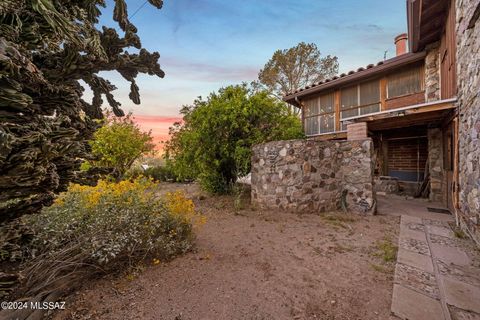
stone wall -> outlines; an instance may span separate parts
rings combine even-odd
[[[480,4],[478,0],[456,0],[457,25],[457,75],[459,115],[459,193],[460,197],[459,202],[462,225],[480,246],[480,20],[478,16]]]
[[[443,203],[445,202],[444,195],[444,189],[446,186],[444,185],[443,156],[443,152],[442,133],[440,129],[436,128],[432,129],[428,129],[428,159],[429,163],[430,183],[430,190],[429,199],[432,201]]]
[[[277,209],[298,212],[322,212],[338,210],[346,207],[350,211],[358,213],[375,213],[376,205],[375,195],[373,191],[373,142],[369,139],[357,141],[325,141],[303,140],[277,141],[259,145],[253,147],[252,166],[252,203],[260,208]]]
[[[428,102],[435,101],[440,99],[440,72],[439,49],[439,42],[435,42],[427,46],[426,49],[427,54],[425,58],[425,101]]]

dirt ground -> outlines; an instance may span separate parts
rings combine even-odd
[[[196,250],[172,261],[154,265],[150,264],[134,275],[119,274],[112,277],[92,281],[67,300],[66,310],[55,315],[54,319],[164,319],[168,320],[207,319],[302,319],[349,320],[388,319],[390,312],[394,263],[384,261],[379,244],[390,238],[394,245],[397,241],[399,218],[394,216],[359,217],[340,213],[320,215],[310,214],[302,215],[280,212],[254,210],[250,207],[248,193],[242,199],[242,210],[234,210],[234,196],[210,197],[201,195],[196,185],[183,185],[165,184],[163,190],[184,189],[194,199],[197,209],[207,216],[208,222],[198,230]]]

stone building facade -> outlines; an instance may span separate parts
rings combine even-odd
[[[373,189],[373,145],[371,139],[359,141],[326,141],[302,140],[276,141],[255,146],[253,150],[252,163],[252,202],[260,208],[285,210],[296,212],[323,212],[344,209],[358,213],[375,213],[376,205],[376,199]]]
[[[444,202],[444,197],[446,185],[443,162],[443,148],[442,131],[438,128],[428,129],[428,159],[429,163],[430,185],[430,189],[429,200],[435,202],[440,203]]]
[[[438,41],[427,46],[425,50],[427,53],[425,59],[425,101],[427,102],[436,101],[440,99],[440,76],[439,45],[440,45]]]
[[[457,75],[459,116],[459,202],[461,218],[461,222],[464,228],[480,246],[480,18],[480,6],[478,0],[456,0]]]

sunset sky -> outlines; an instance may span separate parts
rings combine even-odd
[[[128,5],[130,16],[140,8],[131,20],[137,27],[143,46],[150,51],[158,51],[161,56],[159,63],[166,74],[164,79],[143,75],[138,76],[142,105],[136,106],[128,100],[129,83],[115,73],[101,73],[119,88],[114,93],[126,112],[132,111],[142,128],[151,129],[157,141],[168,139],[168,128],[174,122],[180,120],[179,111],[182,105],[189,104],[198,96],[205,96],[223,86],[255,80],[259,71],[277,49],[291,48],[301,41],[316,43],[323,55],[335,55],[339,57],[340,73],[383,60],[385,50],[388,58],[393,57],[395,51],[393,40],[396,35],[406,31],[405,0],[338,0],[334,2],[330,0],[250,0],[236,1],[214,0],[165,0],[162,10],[157,10],[147,3],[143,7],[144,0],[129,0]],[[108,0],[100,25],[116,26],[111,18],[113,10],[113,1]]]

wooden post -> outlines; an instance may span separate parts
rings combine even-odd
[[[381,102],[380,110],[382,111],[386,110],[386,106],[387,90],[387,80],[386,76],[385,76],[380,79],[380,104]]]
[[[299,106],[301,114],[302,129],[304,134],[306,134],[305,127],[305,118],[304,105],[303,101],[299,100],[298,99],[299,105]]]
[[[341,113],[340,112],[340,90],[336,90],[334,93],[334,98],[335,116],[336,124],[335,122],[336,131],[340,131],[342,130],[341,126],[340,117]]]
[[[385,140],[382,135],[381,146],[381,151],[383,160],[382,167],[382,175],[387,176],[388,176],[388,160],[389,162],[388,155],[388,140]]]
[[[454,156],[453,163],[453,185],[454,189],[453,196],[453,205],[454,209],[459,209],[459,172],[458,168],[459,164],[459,136],[458,131],[459,127],[458,120],[458,115],[453,120],[453,143],[454,153],[453,151]]]

